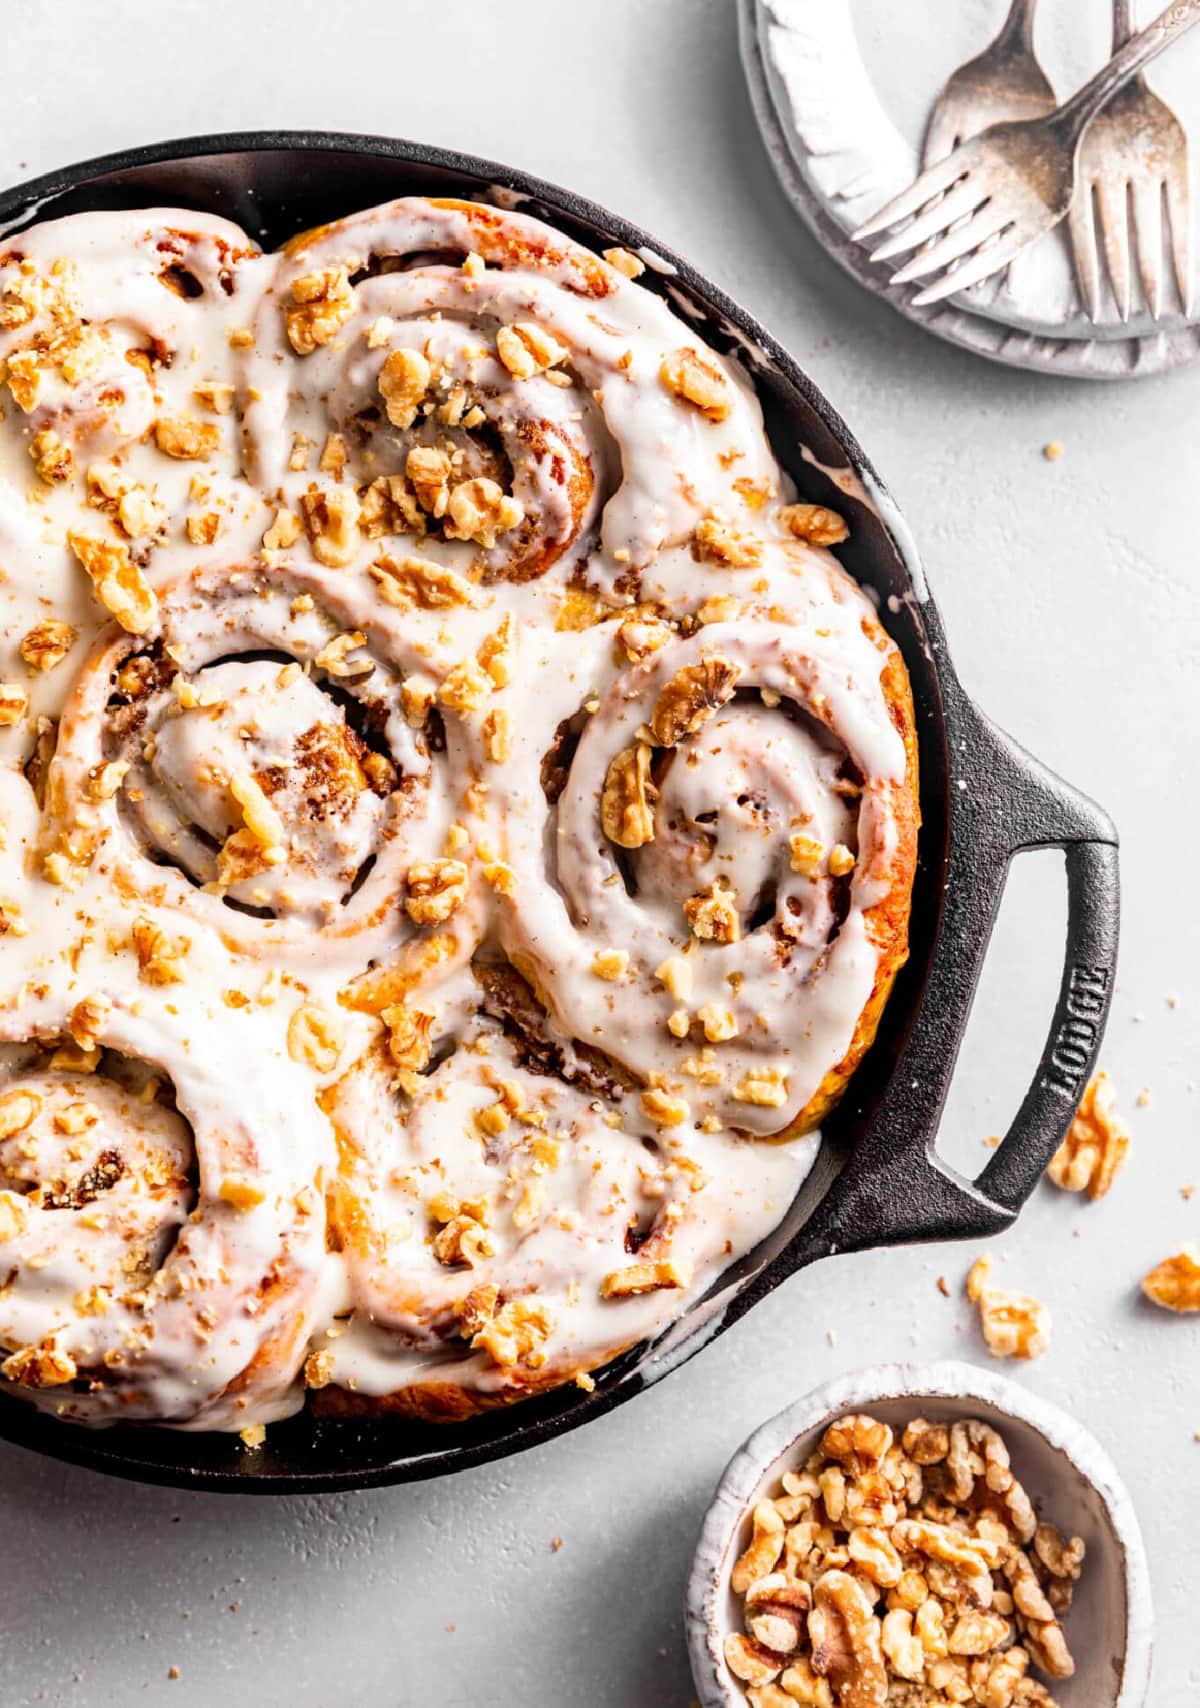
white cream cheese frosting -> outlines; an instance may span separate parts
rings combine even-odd
[[[916,830],[911,716],[903,670],[869,603],[825,547],[846,536],[839,516],[793,500],[745,375],[635,280],[642,262],[619,250],[602,259],[516,212],[412,198],[348,218],[265,256],[236,226],[182,210],[87,214],[37,226],[0,244],[0,1369],[7,1387],[62,1417],[243,1431],[316,1401],[454,1416],[588,1372],[670,1322],[780,1221],[812,1163],[816,1120],[865,1046],[903,947]]]

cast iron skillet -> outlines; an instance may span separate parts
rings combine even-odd
[[[306,1414],[270,1429],[265,1447],[249,1454],[234,1437],[130,1428],[90,1430],[58,1422],[11,1398],[0,1399],[0,1436],[56,1457],[129,1478],[184,1487],[268,1493],[338,1490],[427,1478],[523,1450],[600,1415],[662,1377],[791,1275],[820,1258],[886,1244],[990,1236],[1012,1223],[1059,1143],[1094,1064],[1110,1002],[1119,931],[1116,833],[1104,813],[996,730],[965,696],[948,657],[941,621],[900,515],[850,431],[791,358],[754,320],[681,260],[625,221],[567,192],[500,165],[396,139],[341,134],[257,132],[180,140],[72,166],[0,195],[0,232],[82,210],[170,204],[226,215],[271,247],[303,228],[408,193],[468,196],[521,207],[597,250],[616,243],[657,257],[642,281],[669,298],[717,347],[738,352],[755,379],[776,453],[807,498],[834,504],[852,523],[843,561],[860,582],[875,593],[912,676],[920,740],[923,826],[908,965],[896,985],[876,1042],[826,1129],[818,1164],[782,1224],[659,1341],[636,1348],[599,1374],[594,1394],[568,1388],[460,1425],[315,1420]],[[1018,850],[1064,848],[1070,904],[1062,979],[1041,1061],[1010,1129],[978,1178],[969,1181],[937,1158],[933,1142],[1011,858]]]

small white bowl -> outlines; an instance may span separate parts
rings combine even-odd
[[[760,1427],[730,1461],[703,1522],[687,1592],[686,1623],[691,1666],[701,1708],[748,1708],[744,1688],[725,1665],[724,1639],[740,1628],[740,1600],[729,1587],[733,1564],[750,1540],[752,1506],[777,1487],[783,1470],[796,1467],[814,1449],[828,1423],[847,1412],[869,1412],[900,1430],[916,1414],[942,1421],[977,1416],[997,1428],[1010,1450],[1014,1468],[1041,1516],[1087,1543],[1084,1570],[1065,1629],[1078,1668],[1074,1678],[1051,1685],[1060,1708],[1143,1708],[1149,1684],[1153,1622],[1148,1570],[1141,1535],[1128,1493],[1107,1454],[1081,1425],[1062,1410],[999,1373],[958,1362],[874,1366],[846,1374],[809,1393]]]

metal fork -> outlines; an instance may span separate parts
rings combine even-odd
[[[995,124],[956,148],[950,156],[922,173],[915,183],[881,209],[852,235],[859,241],[908,220],[898,238],[880,247],[890,254],[929,244],[892,276],[897,284],[940,272],[912,301],[920,307],[970,287],[1009,264],[1017,254],[1063,218],[1071,203],[1076,153],[1086,125],[1119,87],[1200,18],[1200,0],[1173,0],[1156,20],[1128,40],[1072,98],[1044,118]]]
[[[1138,270],[1147,311],[1157,321],[1162,305],[1163,202],[1165,197],[1170,234],[1172,266],[1183,313],[1190,313],[1191,281],[1189,176],[1187,135],[1174,112],[1137,74],[1117,92],[1086,129],[1076,162],[1076,190],[1070,212],[1070,231],[1078,282],[1087,314],[1094,323],[1100,315],[1100,268],[1095,223],[1098,218],[1113,298],[1122,321],[1129,319],[1131,302],[1130,215],[1136,238]],[[1132,33],[1131,0],[1113,0],[1113,50],[1121,48]]]
[[[998,35],[978,56],[960,66],[946,82],[934,106],[926,129],[922,163],[927,168],[951,154],[961,143],[996,122],[1037,118],[1051,112],[1058,102],[1055,92],[1036,56],[1033,43],[1033,23],[1037,0],[1014,0]]]

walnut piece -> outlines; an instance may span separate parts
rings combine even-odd
[[[763,549],[761,540],[751,532],[738,529],[730,522],[714,514],[707,517],[696,527],[693,536],[693,554],[699,561],[714,562],[733,568],[757,567],[762,561]]]
[[[355,296],[346,267],[331,267],[297,278],[291,285],[292,302],[284,312],[288,339],[298,355],[308,355],[320,346],[329,344],[354,312]]]
[[[402,610],[415,606],[425,610],[444,609],[471,605],[475,599],[472,584],[454,570],[423,558],[411,556],[396,559],[384,553],[368,567],[368,573],[375,582],[384,601]]]
[[[499,535],[518,526],[524,519],[524,508],[518,500],[504,493],[496,482],[485,476],[458,483],[449,494],[444,531],[447,538],[472,541],[489,550],[494,546]]]
[[[600,802],[601,826],[607,839],[622,848],[635,849],[653,841],[655,836],[653,806],[658,794],[650,778],[651,750],[640,742],[617,754],[608,767]]]
[[[159,418],[155,424],[155,441],[161,451],[173,458],[181,460],[201,460],[211,455],[218,449],[221,439],[220,427],[215,423],[194,421],[184,418]]]
[[[427,394],[432,374],[429,361],[421,352],[402,348],[390,352],[379,371],[378,388],[384,401],[389,422],[401,430],[411,427]]]
[[[1129,1132],[1116,1115],[1114,1087],[1107,1073],[1099,1072],[1086,1088],[1077,1113],[1061,1145],[1048,1166],[1047,1175],[1055,1185],[1065,1190],[1085,1193],[1093,1200],[1103,1197],[1109,1190],[1117,1173],[1125,1161],[1130,1141]]]
[[[683,904],[683,911],[694,936],[700,939],[722,943],[736,943],[741,937],[740,916],[732,894],[722,886],[721,880],[715,880],[708,890],[686,899]]]
[[[352,489],[337,486],[322,489],[314,485],[300,497],[301,512],[314,557],[326,567],[344,568],[352,561],[356,543],[356,527],[360,512],[359,501]]]
[[[989,1286],[987,1279],[992,1261],[986,1254],[973,1265],[967,1277],[966,1288],[968,1299],[978,1304],[982,1331],[989,1351],[996,1358],[1032,1359],[1043,1354],[1050,1345],[1051,1319],[1047,1306],[1031,1295]]]
[[[30,668],[40,672],[46,672],[53,669],[65,659],[77,637],[77,632],[70,624],[48,617],[38,624],[23,637],[19,646],[21,657]]]
[[[676,1261],[663,1261],[636,1263],[604,1275],[600,1285],[600,1296],[605,1299],[637,1296],[657,1290],[686,1287],[689,1277],[687,1273]]]
[[[650,727],[657,745],[671,748],[687,736],[696,733],[734,694],[740,673],[739,668],[728,660],[714,653],[696,665],[682,667],[659,692],[650,721]]]
[[[294,1061],[307,1065],[322,1076],[331,1073],[336,1065],[344,1043],[344,1033],[340,1020],[315,1004],[303,1004],[292,1012],[287,1029],[287,1042],[288,1054]]]
[[[837,512],[820,505],[808,503],[796,503],[780,508],[779,519],[785,529],[795,537],[820,546],[830,546],[845,541],[849,535],[849,528],[845,521]]]
[[[515,379],[524,380],[545,372],[566,360],[570,350],[533,322],[518,322],[510,326],[501,327],[496,335],[497,352],[502,364]]]
[[[1145,1276],[1142,1282],[1142,1290],[1146,1297],[1161,1307],[1175,1312],[1186,1313],[1200,1310],[1200,1255],[1192,1245],[1185,1245],[1178,1253],[1163,1260]]]
[[[157,600],[138,567],[131,559],[128,547],[121,543],[72,531],[68,533],[68,545],[92,581],[96,596],[126,631],[135,634],[145,634],[157,622]]]
[[[732,411],[731,390],[729,383],[712,358],[701,354],[691,347],[683,347],[665,357],[660,368],[660,380],[669,392],[696,409],[709,421],[716,424],[726,420]]]
[[[463,862],[452,858],[415,863],[408,868],[406,879],[407,892],[405,906],[410,918],[419,925],[442,923],[450,917],[465,899],[469,871]]]

